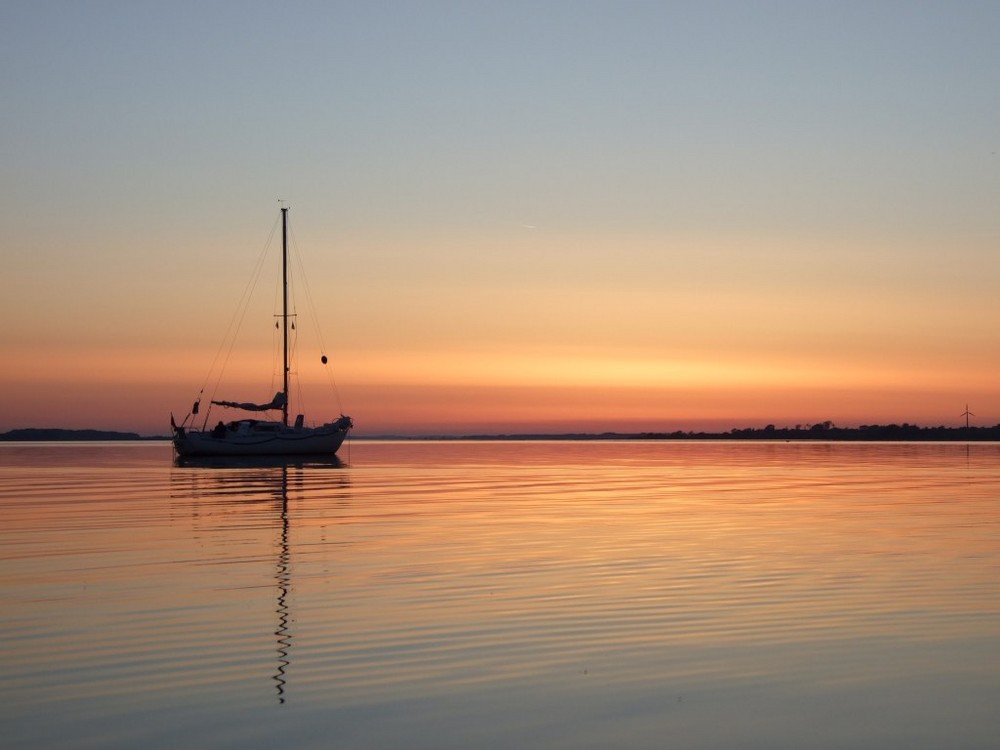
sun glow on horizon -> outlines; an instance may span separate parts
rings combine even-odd
[[[598,351],[420,352],[357,351],[334,354],[328,372],[317,362],[298,366],[292,380],[304,388],[307,419],[321,422],[343,411],[355,417],[359,434],[386,433],[421,434],[484,432],[579,431],[658,431],[719,429],[775,423],[785,426],[831,419],[840,425],[894,421],[955,424],[968,392],[988,394],[993,384],[985,377],[963,380],[963,392],[953,388],[961,368],[945,368],[915,376],[907,365],[838,367],[835,358],[828,362],[767,359],[757,362],[735,358],[673,360],[632,352],[616,357]],[[205,371],[202,357],[166,350],[120,353],[112,378],[106,368],[107,357],[93,352],[74,361],[75,378],[70,385],[59,371],[31,380],[31,368],[22,363],[5,374],[14,407],[7,410],[8,428],[27,426],[123,427],[153,434],[162,433],[168,412],[183,416],[198,393]],[[280,382],[276,370],[270,385],[259,377],[272,364],[266,352],[260,352],[254,360],[230,370],[215,394],[213,382],[204,397],[267,400]],[[43,363],[42,371],[60,366],[60,357],[50,353],[33,357],[33,366]],[[995,408],[990,397],[980,398],[974,410],[986,417]],[[74,419],[50,415],[54,407]],[[331,376],[338,387],[334,394],[328,387]]]

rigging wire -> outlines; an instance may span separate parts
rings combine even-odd
[[[209,404],[206,410],[203,426],[207,426],[211,409],[211,401],[214,400],[246,315],[254,291],[261,275],[265,260],[280,221],[280,216],[274,223],[264,245],[259,253],[252,270],[251,277],[245,288],[227,328],[221,344],[213,360],[199,394],[199,401],[213,375],[220,357],[225,348],[225,354],[209,398]]]
[[[294,269],[290,269],[288,284],[289,289],[290,321],[289,348],[289,375],[293,380],[297,414],[303,414],[307,413],[305,392],[301,385],[298,364],[298,351],[299,335],[297,323],[297,276],[304,276],[300,260],[298,274],[294,273]],[[298,254],[293,242],[289,252],[290,260],[293,255],[297,258]],[[291,221],[288,228],[291,233]]]
[[[211,390],[202,428],[207,427],[213,401],[220,386],[240,333],[254,293],[257,287],[270,249],[281,220],[280,215],[275,220],[268,236],[254,263],[250,278],[245,287],[206,375],[194,407],[185,420],[198,412],[197,407],[216,372],[217,376]],[[296,324],[297,314],[295,290],[295,274],[290,273],[288,280],[291,311],[287,314],[290,325],[289,346],[289,375],[294,376],[295,385],[294,392],[298,401],[298,413],[305,413],[304,397],[297,366],[298,332]],[[321,348],[323,365],[327,364],[326,348],[319,322],[319,317],[304,268],[302,256],[290,222],[288,224],[289,236],[294,252],[297,273],[302,278],[309,312]],[[282,367],[277,363],[281,334],[281,314],[274,316],[277,322],[272,332],[272,391],[275,387],[275,378]],[[343,408],[339,391],[331,368],[324,367],[341,415]],[[275,287],[275,310],[281,290],[280,278]]]
[[[297,407],[296,414],[306,414],[305,395],[304,390],[301,386],[298,365],[298,331],[293,322],[289,338],[289,375],[294,381],[294,391]],[[296,314],[291,314],[290,317],[294,319]]]
[[[322,363],[326,364],[326,347],[322,334],[322,330],[319,324],[319,318],[311,291],[309,287],[308,277],[303,266],[302,254],[299,250],[294,230],[289,221],[289,232],[291,243],[295,250],[294,255],[297,266],[298,274],[301,278],[305,292],[306,300],[314,330],[319,341],[321,351],[324,359]],[[324,367],[332,391],[336,400],[338,411],[343,415],[343,407],[339,391],[333,373],[333,367]]]
[[[271,378],[269,390],[271,392],[275,391],[278,387],[278,378],[280,377],[281,357],[281,342],[280,315],[276,314],[273,316],[275,323],[272,329],[272,337],[271,357],[272,361],[271,368]]]

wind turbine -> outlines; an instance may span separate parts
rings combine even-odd
[[[970,412],[967,403],[966,408],[964,413],[959,416],[964,416],[966,420],[966,429],[968,430],[970,425],[969,422],[969,416],[975,416],[975,414]]]

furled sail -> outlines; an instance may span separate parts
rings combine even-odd
[[[281,409],[285,406],[286,400],[284,393],[278,391],[270,403],[262,404],[257,404],[246,402],[218,401],[214,400],[210,403],[221,406],[249,411],[264,411]]]

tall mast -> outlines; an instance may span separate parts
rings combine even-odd
[[[288,278],[287,259],[288,255],[287,248],[287,207],[282,207],[282,300],[283,304],[282,313],[283,337],[283,391],[284,399],[282,409],[282,424],[287,427],[288,423],[289,375],[288,322]]]

